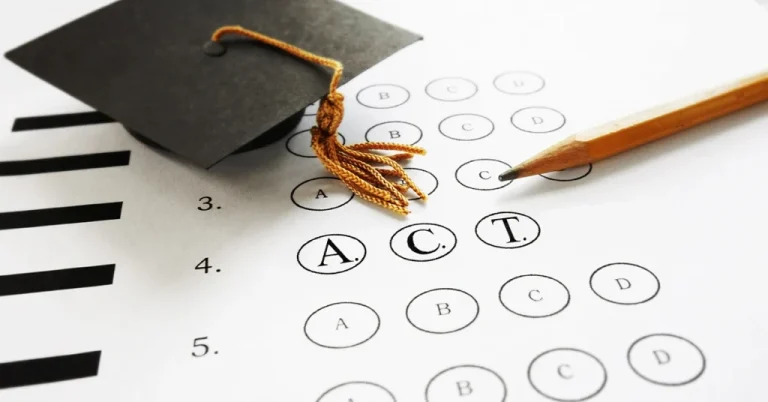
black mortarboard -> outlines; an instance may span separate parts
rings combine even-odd
[[[305,108],[327,94],[331,77],[330,70],[295,57],[283,51],[252,40],[222,38],[227,50],[220,58],[206,55],[205,46],[214,31],[225,25],[239,25],[322,56],[337,60],[344,65],[343,84],[421,37],[332,0],[119,0],[6,53],[7,58],[24,69],[122,124],[132,133],[197,165],[208,168],[231,154],[269,142],[291,130],[298,122]]]

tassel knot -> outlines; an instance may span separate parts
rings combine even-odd
[[[319,107],[316,116],[317,127],[327,136],[332,136],[336,135],[338,129],[343,119],[344,113],[344,96],[340,93],[334,92],[321,99]]]
[[[238,26],[226,26],[218,29],[212,36],[212,41],[217,42],[225,33],[236,33],[262,42],[283,50],[299,58],[334,69],[327,96],[321,99],[316,118],[316,125],[311,130],[311,145],[317,156],[326,169],[337,177],[355,194],[365,200],[403,215],[407,215],[409,202],[404,194],[410,189],[423,201],[428,197],[412,181],[398,162],[412,158],[413,154],[425,155],[426,151],[421,148],[397,143],[370,142],[346,146],[339,141],[337,131],[344,117],[344,96],[336,90],[342,75],[343,67],[339,61],[315,55],[294,46]],[[370,152],[377,151],[400,151],[390,156]],[[385,165],[381,167],[374,167],[373,164]],[[388,180],[395,177],[395,181]]]

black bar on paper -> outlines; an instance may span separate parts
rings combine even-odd
[[[13,132],[47,129],[90,125],[108,123],[114,122],[114,119],[107,116],[102,113],[95,111],[85,112],[65,114],[50,115],[21,117],[16,119],[12,128]]]
[[[34,385],[79,379],[96,376],[98,374],[101,351],[94,351],[84,353],[58,356],[4,363],[0,363],[0,389]]]
[[[130,155],[130,151],[118,151],[116,152],[110,152],[56,157],[40,159],[0,162],[0,176],[24,175],[46,173],[114,167],[129,165]]]
[[[0,276],[0,297],[5,296],[73,289],[111,285],[114,278],[115,264],[61,269],[48,271],[6,275]]]
[[[0,230],[25,228],[58,225],[90,222],[120,219],[122,208],[122,202],[112,202],[114,203],[93,204],[43,209],[8,212],[0,213]]]

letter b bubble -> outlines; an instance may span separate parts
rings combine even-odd
[[[367,87],[359,91],[356,98],[361,105],[371,108],[378,109],[385,109],[397,107],[407,102],[410,97],[410,93],[404,88],[400,86],[391,84],[380,84]]]
[[[472,324],[478,316],[479,308],[476,298],[465,292],[457,289],[441,288],[427,291],[416,296],[408,305],[406,309],[406,315],[409,322],[416,328],[425,332],[436,334],[442,334],[455,332],[465,328]]]
[[[456,246],[457,240],[455,234],[448,228],[437,224],[429,223],[419,223],[404,227],[396,232],[392,237],[390,241],[390,246],[393,252],[398,256],[409,261],[422,262],[433,261],[443,257],[453,251]]]
[[[654,298],[659,291],[660,285],[657,277],[650,271],[638,265],[627,263],[612,263],[599,268],[591,275],[590,282],[591,289],[601,298],[612,303],[626,305],[641,304]]]
[[[421,129],[417,126],[411,123],[400,121],[389,121],[374,125],[366,131],[365,138],[367,142],[392,142],[409,145],[413,145],[419,142],[422,138],[423,134]]]
[[[427,402],[503,402],[506,398],[506,385],[498,374],[484,367],[471,365],[464,365],[447,369],[439,373],[427,383],[426,398]]]

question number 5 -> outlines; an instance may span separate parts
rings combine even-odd
[[[193,344],[193,348],[202,348],[203,351],[199,354],[195,351],[192,352],[192,356],[196,357],[200,357],[204,356],[209,352],[209,348],[207,344],[199,342],[205,340],[209,337],[202,337],[194,339]]]

